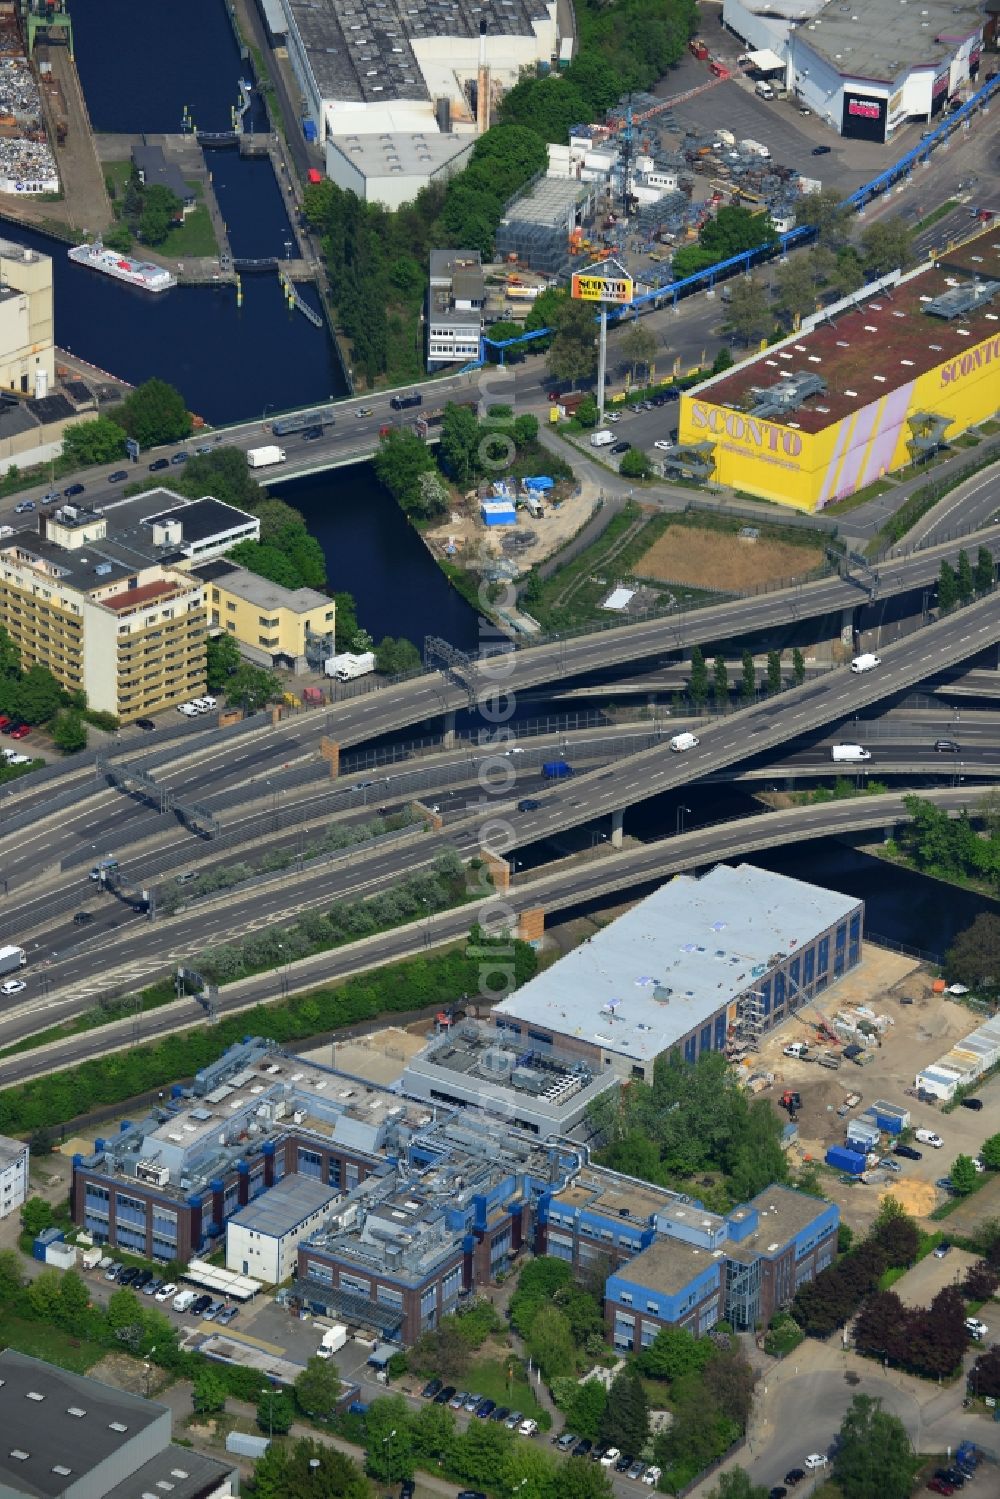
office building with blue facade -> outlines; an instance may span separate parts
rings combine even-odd
[[[730,1052],[741,1045],[752,1049],[762,1035],[819,995],[862,959],[863,904],[855,899],[749,865],[718,865],[702,877],[677,876],[494,1008],[491,1018],[503,1039],[531,1048],[541,1057],[553,1050],[586,1063],[593,1074],[650,1080],[656,1057],[676,1049],[690,1062],[706,1051]]]

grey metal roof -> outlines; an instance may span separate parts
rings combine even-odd
[[[0,1166],[9,1165],[19,1160],[28,1147],[25,1142],[17,1139],[0,1135]]]
[[[102,1499],[144,1499],[155,1495],[157,1499],[201,1499],[216,1492],[228,1475],[236,1471],[234,1463],[217,1460],[187,1447],[171,1445],[142,1466],[128,1478],[104,1492]]]
[[[302,1222],[334,1201],[340,1195],[338,1191],[313,1178],[299,1175],[290,1175],[285,1177],[259,1198],[244,1207],[228,1221],[247,1230],[279,1238],[297,1228]]]
[[[843,76],[891,83],[912,67],[931,66],[953,56],[957,43],[982,26],[982,14],[978,0],[923,0],[911,5],[900,5],[899,0],[866,0],[864,5],[837,0],[830,0],[819,13],[792,32],[792,49],[802,42],[825,59]]]
[[[718,865],[702,878],[678,876],[494,1008],[498,1016],[537,1025],[635,1059],[652,1060],[753,986],[780,954],[790,954],[855,909],[858,900],[749,865]]]

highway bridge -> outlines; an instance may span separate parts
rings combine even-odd
[[[774,811],[698,829],[676,836],[578,861],[564,861],[558,868],[535,877],[518,877],[507,892],[294,964],[287,968],[228,986],[219,993],[214,1010],[220,1015],[248,1008],[324,982],[328,983],[461,938],[476,920],[488,927],[513,926],[521,912],[543,908],[547,913],[570,909],[724,859],[742,858],[761,849],[828,836],[896,826],[906,815],[902,792]],[[101,1052],[121,1049],[201,1022],[205,1012],[190,999],[93,1032],[0,1060],[0,1087],[38,1077]],[[45,997],[6,1013],[0,1021],[0,1051],[46,1026],[54,1025],[91,1006],[96,989],[66,981],[53,969]],[[213,925],[216,933],[247,929],[254,902],[236,894],[216,901]],[[970,802],[967,789],[949,788],[921,794],[955,816]],[[177,961],[191,960],[192,936],[180,917],[171,927],[176,933]],[[107,952],[108,978],[113,978],[123,953]],[[151,957],[148,973],[163,967],[163,959]],[[204,942],[204,929],[193,940]]]

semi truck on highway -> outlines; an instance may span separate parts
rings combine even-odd
[[[831,759],[837,763],[858,763],[871,759],[871,752],[858,744],[839,744],[831,747]]]
[[[390,407],[394,410],[401,410],[413,407],[418,407],[422,405],[422,395],[417,390],[407,394],[398,394],[393,396],[390,400]]]
[[[334,425],[334,407],[324,407],[279,419],[274,421],[271,428],[273,435],[280,437],[297,433],[316,426]]]
[[[263,447],[248,450],[247,459],[249,467],[255,469],[286,462],[286,454],[285,450],[275,445],[268,445]]]
[[[15,971],[27,965],[27,960],[24,949],[18,946],[8,945],[0,948],[0,976]]]
[[[375,671],[375,656],[372,651],[358,654],[342,653],[325,660],[324,670],[327,675],[345,683]]]
[[[855,674],[860,674],[876,668],[881,664],[880,657],[872,653],[863,653],[852,660],[850,668],[851,672]]]

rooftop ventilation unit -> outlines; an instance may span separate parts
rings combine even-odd
[[[926,303],[923,308],[924,313],[949,321],[958,317],[967,316],[981,307],[989,305],[1000,290],[1000,281],[991,280],[955,287]]]
[[[812,372],[798,371],[790,372],[774,385],[766,388],[751,387],[753,402],[748,415],[759,418],[766,418],[786,416],[797,410],[809,397],[825,393],[826,383],[820,376]]]

